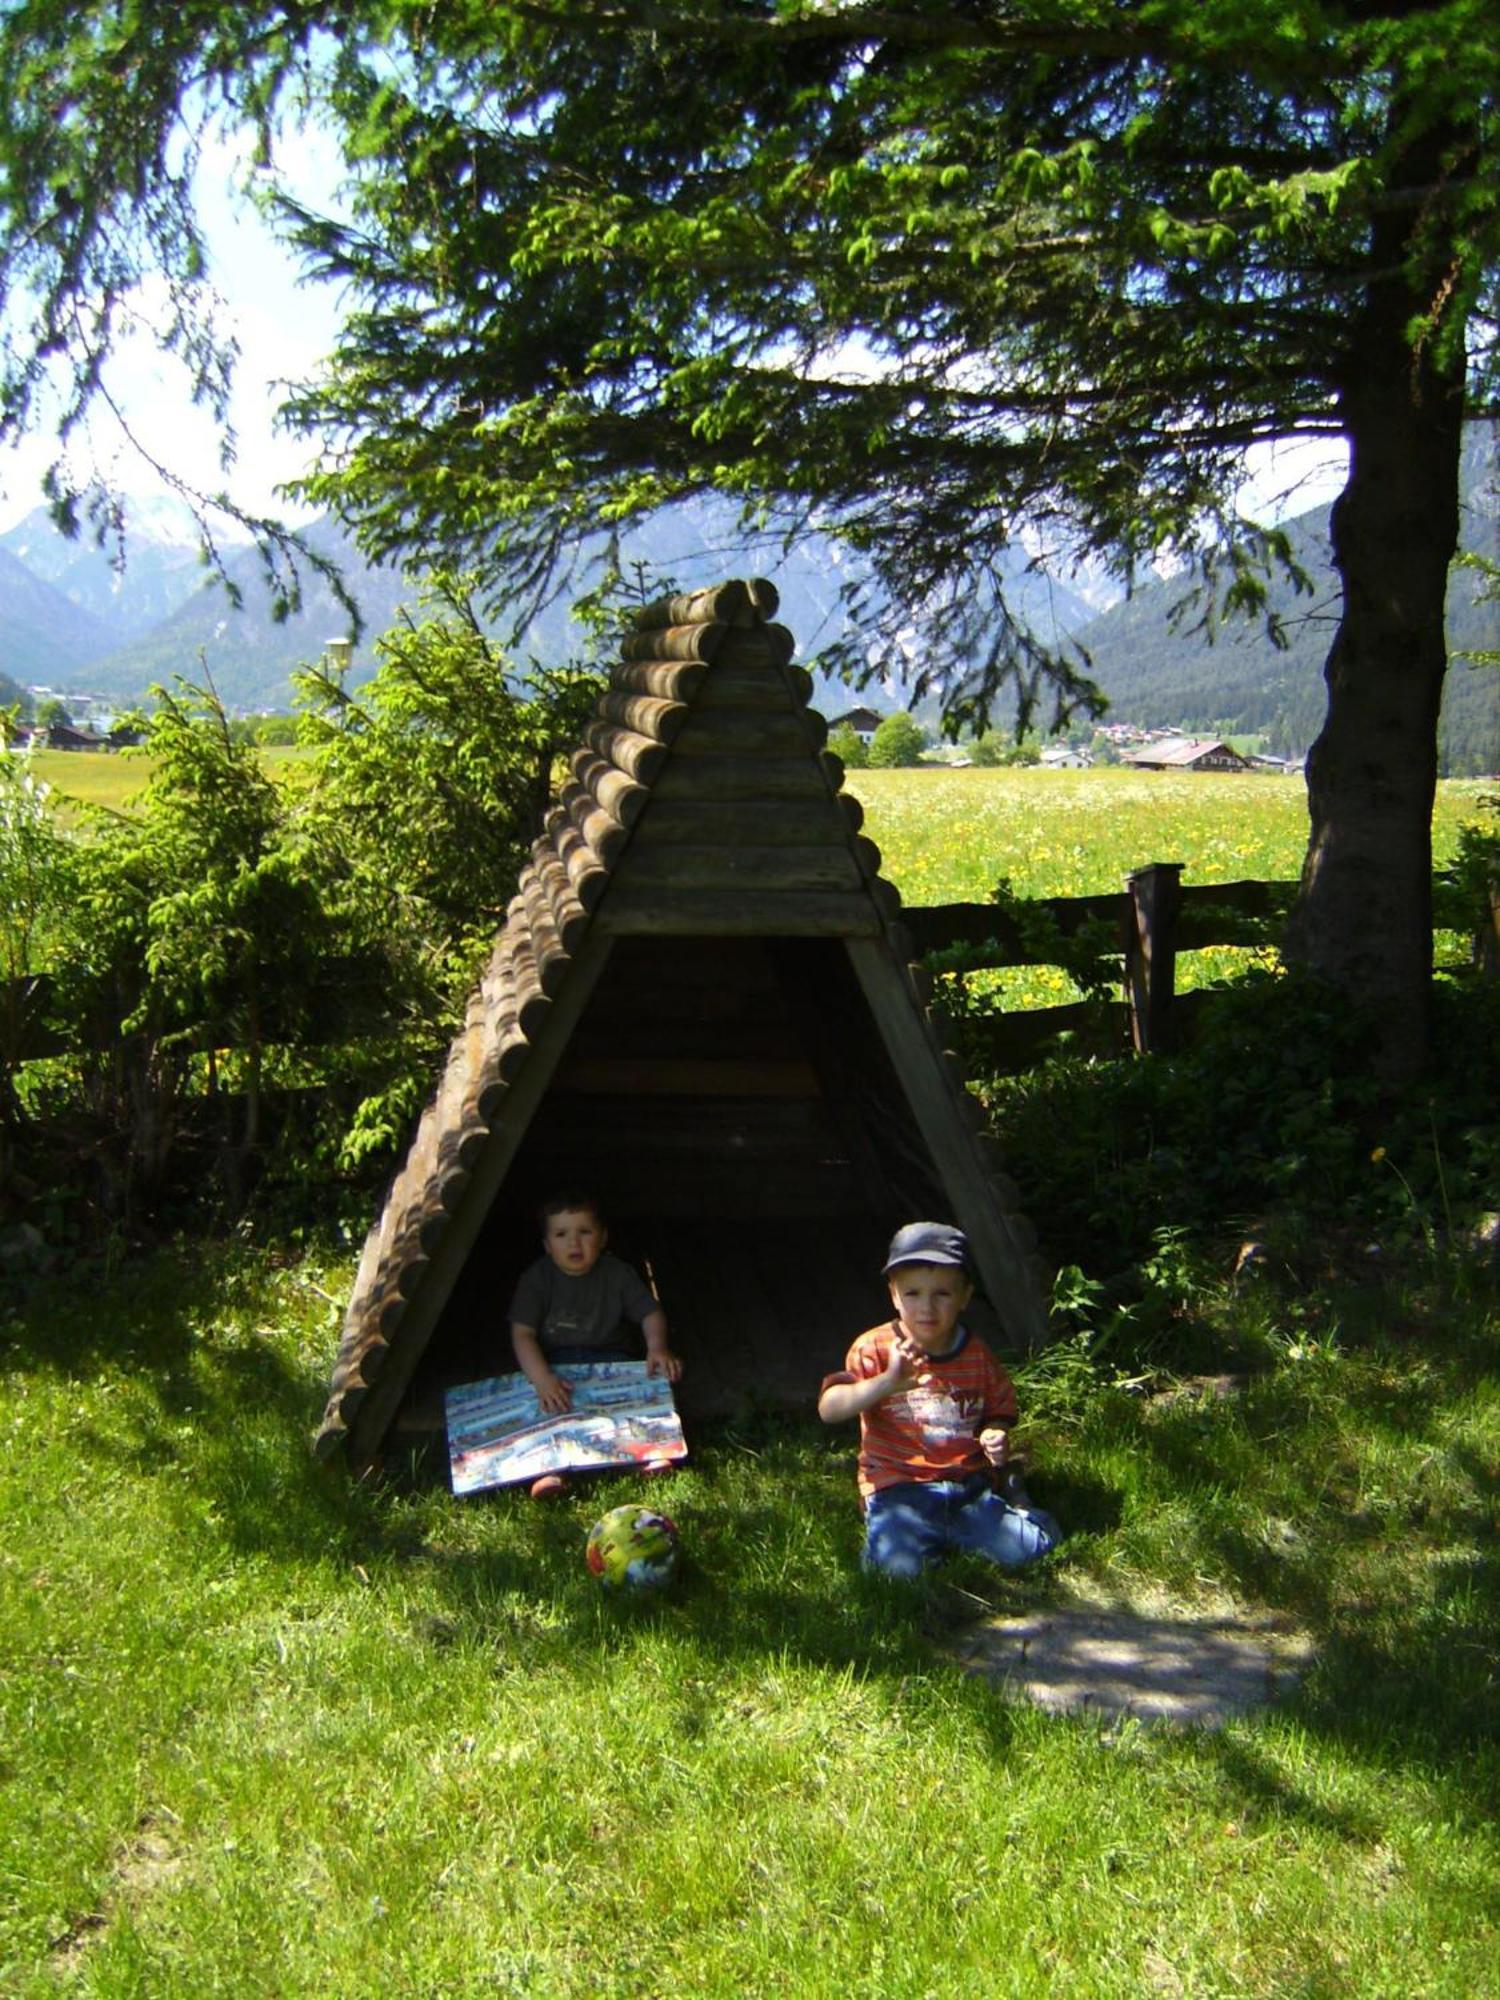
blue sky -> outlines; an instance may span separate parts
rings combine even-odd
[[[273,423],[280,383],[310,372],[332,343],[337,322],[337,299],[327,288],[299,282],[295,265],[236,188],[244,157],[237,148],[209,146],[199,180],[213,279],[242,350],[233,416],[239,456],[227,483],[238,502],[250,508],[273,508],[276,485],[303,469],[308,444],[278,435]],[[218,463],[218,431],[206,413],[193,405],[184,371],[144,334],[126,343],[110,364],[106,383],[135,432],[181,476],[212,491],[226,483]],[[150,494],[158,484],[107,413],[101,410],[74,455],[80,466],[97,465],[129,493]],[[41,502],[40,481],[54,450],[51,437],[34,437],[0,457],[0,531]],[[296,145],[296,177],[300,191],[325,198],[338,179],[335,147],[322,134],[309,130]],[[136,303],[144,324],[151,325],[154,301],[149,287]]]

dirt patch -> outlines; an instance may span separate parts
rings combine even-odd
[[[1286,1695],[1306,1670],[1314,1654],[1309,1636],[1272,1615],[1237,1612],[1209,1615],[1183,1608],[1069,1600],[1023,1615],[994,1617],[966,1630],[952,1650],[965,1670],[986,1675],[1014,1694],[1055,1713],[1124,1716],[1194,1728],[1211,1728]]]
[[[121,1903],[139,1903],[175,1875],[182,1865],[169,1831],[158,1824],[155,1814],[146,1814],[117,1857],[109,1890],[100,1909],[84,1913],[72,1920],[65,1931],[50,1942],[49,1967],[59,1975],[74,1973]]]

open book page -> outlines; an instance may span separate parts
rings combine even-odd
[[[670,1384],[664,1377],[647,1375],[645,1361],[609,1361],[589,1364],[560,1364],[555,1371],[573,1387],[573,1409],[562,1415],[544,1415],[529,1380],[519,1372],[464,1385],[447,1391],[446,1408],[452,1491],[460,1495],[492,1487],[531,1481],[547,1473],[602,1469],[654,1461],[679,1461],[688,1455]]]

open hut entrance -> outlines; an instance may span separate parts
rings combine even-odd
[[[535,1206],[555,1189],[594,1188],[607,1208],[615,1250],[651,1273],[686,1365],[678,1400],[688,1415],[718,1414],[759,1402],[810,1406],[823,1372],[837,1365],[850,1338],[879,1317],[886,1303],[878,1269],[892,1228],[915,1216],[945,1213],[950,1205],[839,938],[618,938],[441,1316],[407,1400],[418,1426],[436,1421],[443,1387],[512,1367],[503,1314],[517,1273],[539,1251]]]

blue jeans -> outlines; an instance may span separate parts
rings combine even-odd
[[[1060,1526],[1040,1508],[1015,1509],[993,1490],[986,1475],[978,1474],[961,1480],[901,1483],[880,1489],[865,1502],[866,1540],[862,1558],[864,1567],[895,1577],[914,1578],[952,1552],[967,1551],[983,1556],[1004,1569],[1019,1569],[1048,1553],[1062,1538]]]

